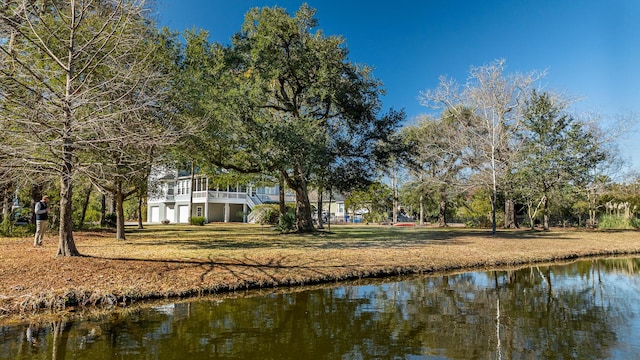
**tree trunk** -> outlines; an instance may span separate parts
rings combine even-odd
[[[439,209],[438,226],[441,227],[446,227],[448,226],[446,217],[447,207],[447,200],[446,187],[443,186],[440,190],[440,198]]]
[[[116,211],[116,240],[125,240],[125,222],[123,202],[124,202],[124,195],[122,189],[122,183],[118,178],[116,185],[115,201]]]
[[[543,208],[544,209],[543,214],[543,229],[545,230],[549,230],[550,226],[549,225],[548,203],[546,196],[545,196]]]
[[[2,215],[1,213],[3,222],[8,221],[10,220],[11,214],[11,208],[8,194],[7,193],[6,189],[3,189],[2,192]]]
[[[308,196],[306,182],[298,188],[294,189],[296,192],[296,211],[297,229],[299,233],[307,233],[314,232],[315,230],[312,219],[312,210],[310,202]]]
[[[307,181],[300,166],[295,166],[294,171],[293,180],[289,177],[285,178],[289,187],[296,192],[296,217],[297,231],[300,233],[309,233],[315,231],[312,218],[312,210],[308,195]],[[282,177],[286,176],[284,173]]]
[[[392,220],[393,224],[397,223],[398,219],[398,199],[397,188],[396,175],[395,164],[393,164],[392,167],[392,176],[391,180],[392,188],[392,203],[393,207],[392,216]]]
[[[497,190],[495,186],[494,187],[492,193],[490,196],[491,206],[491,216],[492,230],[492,234],[496,235],[497,229],[496,210],[497,204],[496,206],[497,200]]]
[[[57,255],[60,256],[79,256],[80,254],[77,249],[73,237],[72,206],[72,190],[71,167],[71,161],[65,161],[65,165],[63,168],[63,173],[61,177],[60,188],[60,212],[59,243]],[[68,158],[72,158],[70,152]]]
[[[75,33],[72,31],[69,44],[67,62],[65,90],[63,107],[64,115],[61,137],[62,143],[61,155],[62,165],[62,171],[60,183],[60,216],[58,256],[79,256],[73,237],[72,206],[73,182],[72,184],[74,148],[77,144],[73,144],[72,135],[74,128],[74,120],[72,104],[72,100],[73,89],[72,85],[75,75],[75,70],[73,65],[74,53],[74,41]],[[71,19],[74,24],[76,19]]]
[[[534,218],[531,208],[532,208],[532,204],[529,204],[527,207],[527,215],[529,219],[530,227],[531,231],[535,229]]]
[[[504,228],[509,229],[519,228],[516,220],[515,211],[515,204],[513,199],[507,199],[505,202]]]
[[[111,214],[115,214],[117,211],[116,193],[111,193],[110,205],[110,212]]]
[[[332,192],[330,189],[329,194],[329,206],[327,224],[327,230],[330,231],[331,231],[331,207],[333,199],[332,198]]]
[[[424,196],[422,193],[420,196],[419,205],[420,210],[419,208],[420,215],[419,213],[420,218],[419,223],[420,225],[424,225]]]
[[[285,194],[285,193],[284,189],[285,185],[284,177],[280,174],[279,181],[279,207],[280,213],[283,217],[286,213]]]
[[[143,200],[143,196],[142,192],[140,192],[138,198],[138,229],[143,229],[143,223],[142,216],[143,218],[142,212]]]
[[[84,226],[86,214],[88,207],[91,193],[92,193],[93,186],[94,185],[90,184],[85,192],[85,196],[83,204],[82,212],[80,221],[79,226],[81,228],[85,227]]]
[[[100,225],[101,227],[105,227],[106,225],[106,195],[103,193],[102,192],[101,199],[101,204],[100,221]]]
[[[318,225],[318,229],[324,229],[322,216],[323,210],[323,190],[320,186],[318,192],[318,204],[317,209]]]

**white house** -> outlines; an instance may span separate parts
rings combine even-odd
[[[212,184],[206,176],[195,176],[192,189],[190,175],[180,176],[175,172],[170,172],[157,177],[153,183],[157,183],[157,190],[149,193],[147,218],[149,223],[188,223],[190,217],[204,217],[206,222],[249,222],[248,215],[257,204],[278,202],[278,187],[253,187],[253,185],[237,185],[233,187],[228,186],[222,188],[217,184]],[[286,194],[285,202],[295,201],[295,195]],[[192,205],[190,211],[189,207],[190,201]]]

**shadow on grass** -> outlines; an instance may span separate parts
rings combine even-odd
[[[285,285],[299,285],[290,283],[291,274],[306,274],[305,284],[335,280],[339,280],[345,276],[345,269],[348,273],[358,271],[362,265],[345,263],[337,264],[327,264],[322,260],[309,258],[302,256],[296,256],[278,255],[280,256],[257,260],[247,256],[238,259],[228,257],[213,260],[211,256],[207,259],[147,259],[120,257],[98,256],[84,256],[91,259],[154,264],[162,265],[162,269],[156,269],[158,273],[169,273],[174,270],[179,271],[190,268],[199,270],[199,280],[203,283],[213,280],[222,273],[229,274],[241,284],[240,288],[258,288],[266,286]],[[224,281],[219,285],[224,286]]]
[[[151,247],[174,246],[189,250],[232,250],[255,249],[332,249],[405,248],[414,246],[437,245],[466,245],[472,241],[483,240],[489,241],[497,239],[519,241],[546,239],[562,240],[572,238],[564,232],[527,230],[501,230],[494,234],[488,229],[440,228],[376,226],[332,226],[331,231],[319,231],[309,234],[279,234],[268,227],[242,224],[229,225],[211,224],[206,226],[164,225],[131,231],[127,237],[130,245],[151,246]]]

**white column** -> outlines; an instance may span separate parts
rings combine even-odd
[[[230,205],[229,203],[225,203],[224,212],[224,222],[227,223],[229,222],[230,216]]]
[[[205,188],[205,198],[204,211],[205,223],[208,223],[209,221],[209,193],[208,188],[209,187]]]
[[[247,223],[247,205],[245,202],[243,205],[243,223]]]

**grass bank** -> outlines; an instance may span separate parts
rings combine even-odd
[[[123,306],[146,299],[173,298],[221,293],[244,289],[317,284],[364,278],[516,266],[594,256],[604,256],[640,253],[640,231],[552,231],[504,230],[493,236],[489,230],[447,229],[361,225],[357,226],[332,226],[331,231],[307,235],[281,235],[259,225],[235,224],[211,224],[204,226],[172,225],[149,226],[144,230],[127,229],[127,241],[117,241],[111,233],[78,232],[73,235],[82,257],[56,258],[57,236],[49,235],[43,248],[33,248],[31,238],[0,238],[0,317],[41,313],[45,311],[61,312],[98,307]]]

